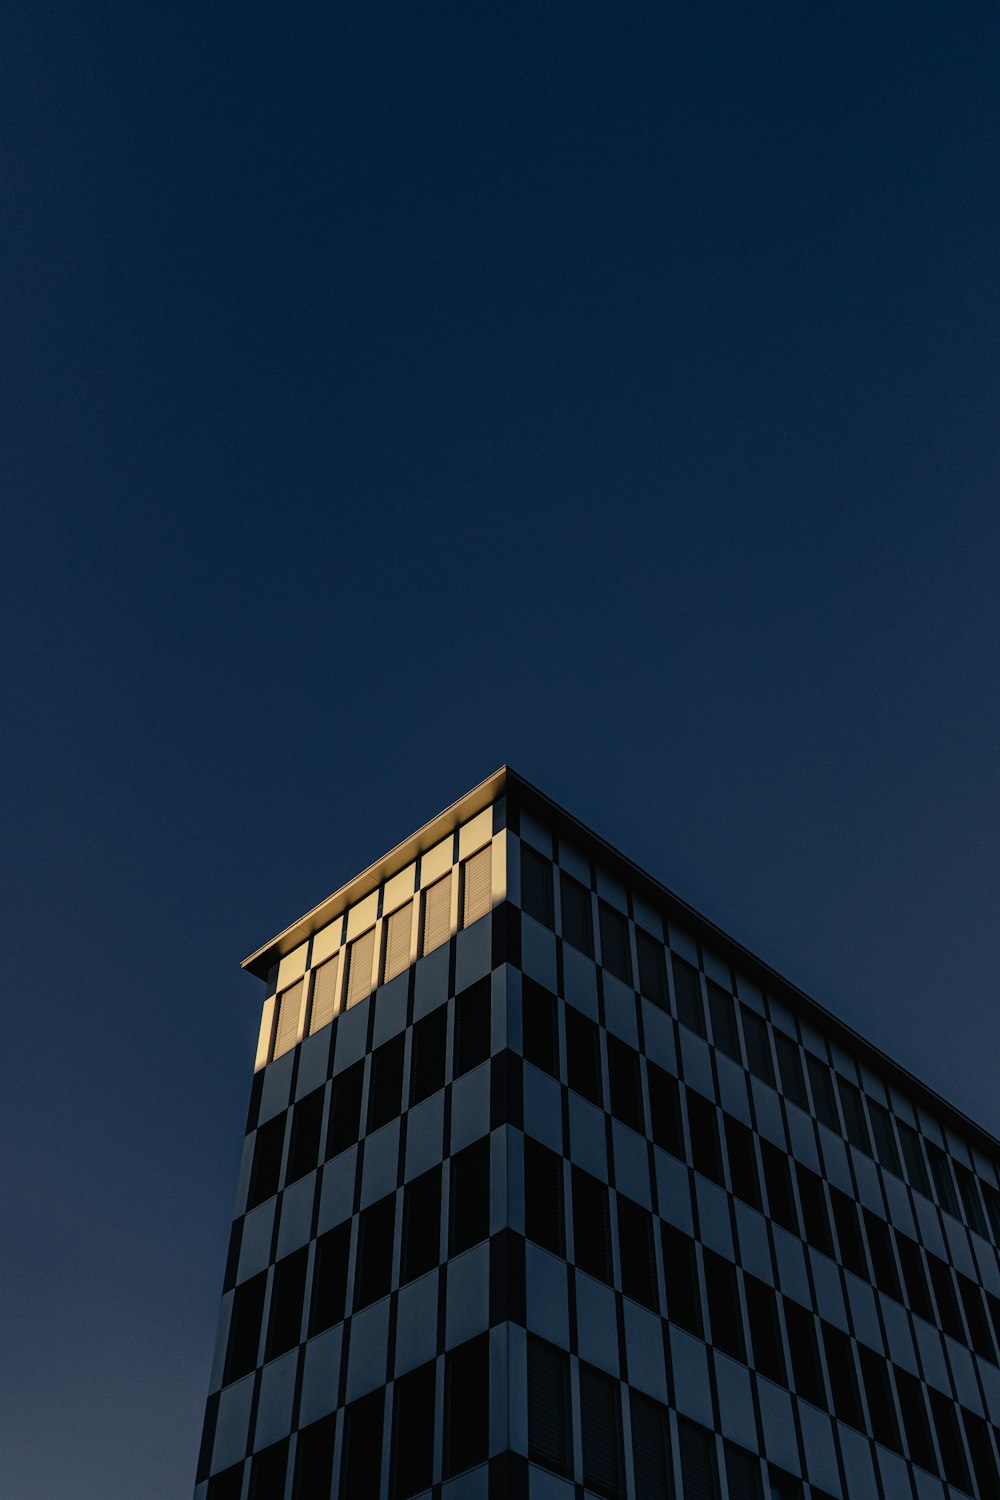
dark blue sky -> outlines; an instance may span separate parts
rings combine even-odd
[[[994,1131],[998,1104],[998,496],[1000,12],[994,3],[562,3],[358,5],[31,0],[0,16],[3,745],[2,860],[7,1006],[3,1364],[0,1389],[4,1500],[183,1497],[192,1481],[261,994],[238,959],[506,759]]]

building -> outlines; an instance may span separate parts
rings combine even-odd
[[[267,988],[196,1490],[197,1500],[583,1499],[636,1500],[936,1500],[999,1497],[1000,1311],[998,1143],[506,767],[245,961]]]

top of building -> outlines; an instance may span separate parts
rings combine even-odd
[[[679,928],[730,966],[733,972],[757,986],[875,1072],[995,1161],[1000,1157],[1000,1140],[753,953],[507,765],[503,766],[242,961],[242,967],[264,981],[274,977],[279,961],[366,897],[486,809],[503,802],[505,823],[516,832],[523,812],[567,842],[673,926]]]

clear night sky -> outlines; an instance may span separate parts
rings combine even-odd
[[[998,469],[1000,13],[995,2],[719,3],[307,3],[15,0],[0,17],[0,210],[3,539],[3,899],[6,1029],[0,1486],[6,1500],[172,1500],[191,1491],[262,989],[237,968],[242,956],[506,760],[985,1124],[1000,1130],[998,977]]]

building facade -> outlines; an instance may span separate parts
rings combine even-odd
[[[999,1495],[1000,1387],[1000,1146],[985,1133],[506,767],[245,961],[267,987],[195,1492],[196,1500],[501,1500],[668,1500],[994,1500]]]

